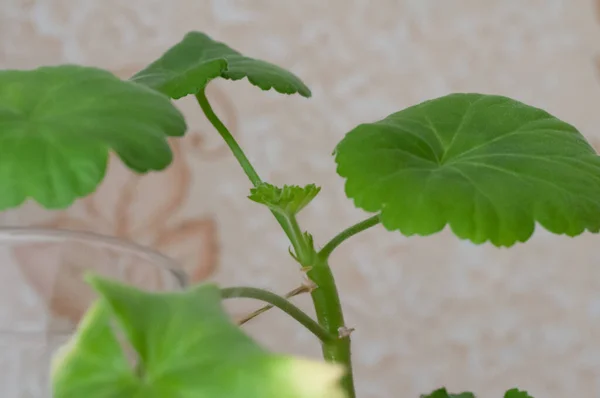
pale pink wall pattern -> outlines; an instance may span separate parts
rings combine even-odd
[[[0,7],[0,68],[29,68],[44,64],[71,62],[108,68],[124,78],[156,57],[190,30],[201,30],[250,55],[264,58],[295,71],[313,89],[312,99],[263,92],[243,81],[211,83],[209,96],[264,178],[274,183],[316,183],[324,188],[313,204],[302,213],[301,221],[321,245],[339,230],[365,217],[344,197],[342,180],[336,175],[331,150],[349,129],[423,100],[457,91],[504,94],[542,108],[577,126],[591,141],[600,144],[600,3],[592,0],[452,0],[306,0],[302,1],[232,0],[103,0],[2,0]],[[530,242],[507,250],[457,240],[447,231],[431,237],[407,238],[376,228],[342,246],[332,259],[350,327],[354,327],[354,353],[358,391],[361,398],[413,397],[444,384],[454,390],[472,389],[483,397],[500,397],[506,388],[519,385],[541,398],[600,397],[600,237],[587,234],[576,239],[553,236],[539,229]],[[148,245],[176,259],[195,281],[212,280],[227,285],[255,285],[285,292],[301,284],[303,277],[287,253],[287,242],[267,210],[246,199],[250,184],[191,99],[177,102],[190,121],[190,136],[173,144],[177,159],[165,173],[138,177],[112,161],[108,178],[96,193],[65,212],[47,212],[32,206],[1,214],[2,225],[48,225],[101,232]],[[243,327],[271,349],[318,357],[318,342],[284,315],[273,310]],[[38,261],[22,254],[21,271],[34,286],[40,275],[31,264]],[[55,314],[76,319],[84,308],[67,307],[59,300],[49,305]],[[227,303],[234,315],[244,314],[257,303]],[[305,295],[295,301],[309,312],[310,303]]]

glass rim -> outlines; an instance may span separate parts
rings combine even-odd
[[[30,227],[0,226],[0,245],[4,243],[28,241],[26,242],[39,242],[41,243],[53,241],[59,242],[68,240],[99,245],[108,248],[112,248],[120,250],[130,254],[134,254],[145,259],[168,272],[175,278],[180,288],[183,289],[188,286],[188,276],[183,270],[179,269],[179,265],[176,260],[157,251],[149,247],[134,242],[129,240],[93,232],[44,227]]]

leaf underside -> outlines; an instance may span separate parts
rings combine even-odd
[[[171,163],[172,155],[166,137],[183,135],[186,129],[184,118],[167,97],[155,91],[133,83],[122,81],[109,72],[94,68],[68,65],[25,70],[0,70],[0,210],[18,206],[30,198],[47,208],[65,208],[78,198],[92,193],[104,177],[110,149],[116,153],[126,166],[139,173],[163,169]]]
[[[240,398],[278,398],[287,390],[289,398],[344,398],[340,385],[343,370],[335,365],[272,354],[258,345],[231,321],[221,305],[221,291],[212,284],[198,285],[184,292],[150,293],[111,281],[95,277],[90,280],[102,297],[86,315],[74,337],[53,359],[52,374],[53,398],[156,398],[175,397],[186,398],[217,397]],[[127,357],[124,353],[123,346],[130,346],[134,355]],[[126,338],[117,339],[119,329]]]
[[[346,179],[345,191],[358,207],[370,212],[379,212],[384,226],[390,230],[397,230],[406,235],[428,235],[441,231],[447,224],[458,237],[478,243],[489,241],[497,246],[509,246],[529,239],[537,222],[553,233],[574,236],[586,231],[597,232],[600,228],[600,160],[593,148],[574,127],[541,110],[502,96],[475,94],[454,94],[422,103],[391,115],[379,122],[360,125],[348,133],[338,145],[335,152],[338,174]]]
[[[178,43],[172,47],[159,58],[144,69],[133,76],[131,80],[157,90],[175,99],[196,94],[200,91],[213,79],[220,77],[232,80],[238,80],[246,77],[250,83],[264,90],[273,89],[282,94],[293,94],[297,93],[305,97],[311,97],[310,89],[294,74],[273,64],[245,56],[223,43],[214,40],[204,33],[194,31],[189,33]]]

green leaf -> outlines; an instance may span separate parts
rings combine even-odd
[[[89,394],[89,388],[93,388],[97,397],[113,397],[128,396],[133,397],[142,384],[131,370],[132,366],[124,354],[119,342],[113,333],[110,323],[110,310],[104,302],[97,302],[89,310],[79,326],[77,336],[59,350],[55,355],[52,362],[52,376],[54,387],[54,397],[74,397],[80,393]],[[102,366],[103,370],[98,373],[98,366]]]
[[[382,224],[389,230],[397,230],[406,235],[428,235],[438,232],[448,225],[457,236],[478,243],[489,241],[498,246],[510,246],[518,241],[524,242],[532,235],[536,221],[553,233],[575,236],[586,230],[596,232],[600,229],[600,159],[593,149],[575,128],[544,111],[505,97],[479,94],[452,94],[405,109],[378,122],[359,125],[339,143],[335,153],[338,173],[347,179],[345,188],[347,196],[359,207],[370,212],[380,212]]]
[[[90,278],[91,282],[102,298],[86,315],[72,339],[53,359],[52,380],[54,398],[154,398],[175,397],[184,398],[217,397],[240,398],[278,398],[284,395],[290,398],[344,398],[339,382],[344,371],[337,365],[271,354],[254,342],[231,321],[221,306],[221,292],[216,286],[209,284],[199,285],[183,292],[151,293],[99,278]],[[138,358],[126,358],[117,334],[121,330]]]
[[[251,189],[250,199],[258,203],[264,204],[272,210],[286,216],[293,216],[297,214],[317,196],[321,188],[314,184],[310,184],[303,187],[292,185],[285,185],[281,188],[275,186],[267,183],[263,183],[257,187]]]
[[[140,85],[122,81],[111,73],[95,68],[67,65],[27,70],[0,70],[0,210],[18,206],[30,197],[47,208],[65,208],[77,198],[92,193],[105,175],[109,152],[113,149],[127,166],[137,172],[163,169],[172,161],[172,154],[166,140],[167,136],[182,136],[186,129],[184,118],[167,97]]]
[[[457,394],[451,394],[447,392],[446,388],[441,388],[429,394],[421,395],[421,398],[475,398],[474,394],[470,392],[465,392]]]
[[[305,97],[310,97],[311,93],[308,87],[295,75],[277,66],[267,62],[247,57],[223,43],[214,40],[204,33],[198,32],[190,32],[178,43],[172,47],[157,60],[131,78],[135,82],[148,86],[176,99],[199,92],[213,79],[219,77],[232,80],[237,80],[247,77],[250,83],[264,90],[274,89],[278,92],[285,94],[291,94],[298,93]]]
[[[525,391],[522,391],[516,388],[514,388],[509,390],[505,392],[504,398],[534,398]]]

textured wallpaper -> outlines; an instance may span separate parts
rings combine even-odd
[[[262,91],[244,82],[214,82],[207,94],[264,178],[274,183],[317,183],[324,188],[313,204],[302,213],[301,221],[321,245],[341,229],[365,217],[344,197],[342,180],[336,175],[331,151],[344,134],[360,122],[373,121],[420,101],[457,91],[503,94],[543,108],[578,127],[587,138],[600,145],[600,5],[590,0],[327,0],[279,1],[251,0],[0,0],[0,68],[31,68],[42,64],[77,63],[107,68],[126,78],[192,30],[201,30],[251,56],[263,58],[293,70],[313,89],[311,100]],[[538,230],[531,241],[507,250],[485,245],[477,246],[454,238],[448,231],[426,238],[407,238],[376,228],[345,244],[331,259],[353,335],[357,387],[360,398],[413,397],[444,384],[454,390],[472,389],[483,397],[500,397],[507,387],[523,387],[539,398],[600,397],[600,238],[588,234],[572,240]],[[213,280],[226,285],[255,285],[283,292],[302,284],[302,276],[287,253],[287,241],[267,210],[245,199],[250,183],[190,99],[179,101],[192,129],[184,140],[173,142],[176,160],[166,173],[139,177],[113,162],[107,179],[96,193],[64,212],[45,212],[31,205],[0,215],[2,225],[45,225],[104,233],[148,245],[177,260],[195,281]],[[269,348],[296,354],[318,356],[320,349],[313,336],[274,310],[247,324],[246,329]],[[24,255],[7,274],[29,287],[35,284],[36,273],[26,272],[32,259]],[[227,303],[235,317],[258,307],[255,302]],[[60,316],[61,303],[50,302],[50,313]],[[298,297],[298,304],[311,312],[308,297]],[[26,300],[10,296],[17,307]]]

